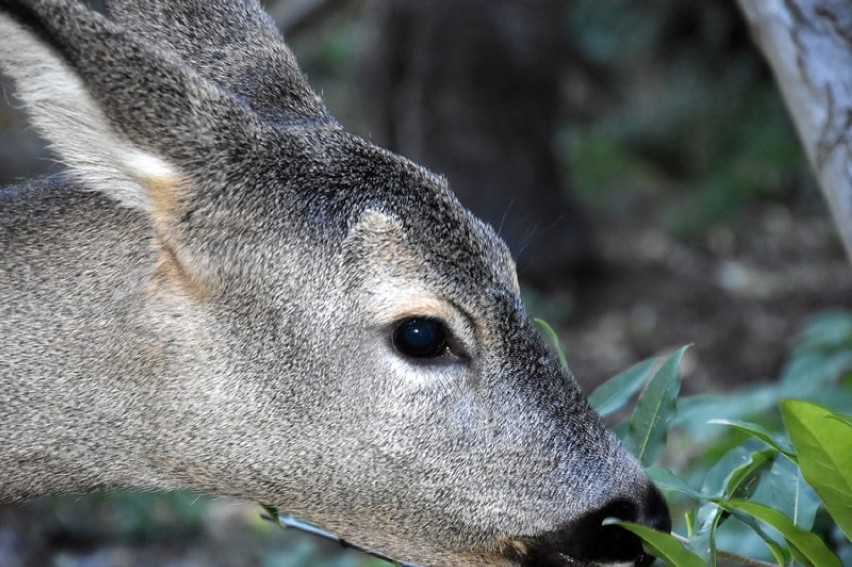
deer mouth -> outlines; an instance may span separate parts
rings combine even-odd
[[[671,522],[667,507],[658,490],[652,488],[648,493],[646,505],[643,512],[632,502],[626,499],[613,500],[604,507],[581,516],[554,529],[531,537],[511,539],[500,548],[507,555],[514,555],[514,560],[523,567],[648,567],[656,559],[644,551],[641,539],[633,533],[618,525],[603,523],[608,518],[622,518],[631,521],[640,521],[650,527],[666,532],[671,531]]]
[[[654,558],[645,554],[641,554],[638,558],[632,561],[622,562],[600,562],[577,559],[564,554],[556,553],[549,555],[533,555],[519,563],[520,567],[648,567],[654,560]]]
[[[534,538],[501,539],[500,546],[503,556],[519,567],[649,567],[656,559],[644,552],[639,537],[617,526],[611,526],[612,530],[605,532],[611,536],[606,545],[588,547],[589,540],[585,539],[582,547],[564,540],[564,532],[558,531]]]
[[[651,565],[654,561],[654,557],[644,554],[642,554],[634,560],[622,562],[602,562],[579,559],[565,554],[557,553],[534,553],[522,559],[513,559],[511,564],[520,567],[646,567]]]
[[[647,567],[654,561],[654,557],[648,555],[643,553],[634,560],[619,562],[621,561],[612,562],[608,561],[602,562],[579,559],[565,554],[553,552],[554,553],[535,552],[521,559],[513,559],[513,564],[522,567]]]

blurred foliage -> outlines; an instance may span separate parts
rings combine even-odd
[[[745,565],[752,558],[783,566],[792,564],[821,567],[852,565],[852,370],[852,313],[837,312],[817,316],[805,329],[792,352],[780,380],[774,384],[716,397],[702,396],[674,400],[680,385],[679,363],[684,347],[665,360],[641,362],[598,388],[589,399],[607,416],[631,404],[631,398],[621,392],[637,390],[637,382],[646,381],[630,414],[615,426],[615,431],[647,468],[655,462],[666,467],[646,469],[657,485],[666,492],[675,522],[675,537],[618,521],[644,539],[650,549],[672,566],[713,565],[722,560]]]
[[[47,547],[45,555],[26,553],[22,563],[12,554],[13,565],[29,565],[32,557],[63,567],[87,567],[116,564],[141,566],[150,565],[189,567],[207,565],[257,565],[261,567],[379,567],[388,563],[294,530],[281,531],[271,522],[262,520],[261,508],[200,495],[187,491],[116,491],[105,493],[55,496],[30,503],[40,514],[40,538],[30,536],[30,545],[39,541]],[[0,540],[0,565],[6,565]]]
[[[593,101],[607,100],[594,119],[565,124],[557,142],[566,157],[567,172],[577,192],[589,208],[615,213],[635,212],[636,201],[648,193],[663,204],[655,209],[653,222],[680,238],[698,237],[714,224],[730,220],[755,200],[797,200],[796,188],[809,179],[807,164],[787,114],[765,65],[751,46],[733,3],[661,0],[638,3],[621,0],[575,0],[567,32],[608,78]],[[805,189],[815,194],[812,184]]]
[[[198,533],[201,528],[201,521],[207,509],[208,501],[195,494],[183,491],[163,492],[115,492],[94,494],[82,498],[78,496],[54,496],[49,499],[52,512],[61,528],[68,536],[81,539],[106,537],[117,541],[135,539],[152,539],[170,537],[187,537]]]
[[[304,536],[290,549],[270,554],[263,561],[260,567],[387,567],[388,563],[378,559],[374,559],[354,554],[346,554],[331,558],[318,558],[315,542]]]

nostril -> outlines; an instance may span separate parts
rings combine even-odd
[[[671,520],[667,505],[659,490],[652,486],[646,502],[646,508],[641,521],[659,531],[670,532],[672,527]]]
[[[644,565],[644,556],[640,540],[633,534],[616,525],[602,525],[604,519],[614,517],[628,521],[636,521],[638,514],[636,505],[627,500],[621,499],[610,502],[605,506],[540,537],[524,564],[529,566],[556,565],[564,565],[564,556],[584,564],[615,563],[634,563]]]
[[[583,517],[572,526],[570,532],[567,553],[571,557],[587,561],[609,562],[633,562],[642,554],[642,547],[639,538],[630,532],[616,525],[601,525],[606,518],[615,518],[626,521],[635,522],[638,515],[636,505],[626,500],[616,500],[602,508]]]
[[[651,564],[654,558],[644,553],[641,540],[632,533],[616,525],[601,525],[606,518],[615,518],[626,521],[641,523],[663,531],[670,531],[671,523],[667,507],[659,491],[652,486],[647,492],[644,499],[637,502],[626,499],[611,500],[607,505],[539,538],[537,548],[526,564],[531,565],[561,565],[563,561],[554,561],[549,559],[558,556],[567,556],[584,563],[602,564],[611,563],[630,563],[638,567],[645,567]]]

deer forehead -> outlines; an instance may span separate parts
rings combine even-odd
[[[465,303],[481,303],[474,298],[481,297],[487,288],[498,288],[520,296],[516,267],[507,247],[488,226],[469,216],[456,201],[457,209],[448,206],[443,215],[436,215],[434,211],[420,219],[415,210],[405,223],[399,214],[367,209],[361,213],[351,227],[343,246],[356,259],[355,263],[365,268],[379,281],[395,280],[400,288],[411,287],[439,297],[445,302],[454,294],[466,299]],[[423,293],[413,293],[411,303],[423,302]],[[437,307],[433,304],[420,306],[425,309]],[[424,289],[424,282],[430,282]]]

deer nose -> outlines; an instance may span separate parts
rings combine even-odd
[[[649,486],[641,500],[621,498],[611,501],[599,509],[592,511],[562,527],[541,537],[523,564],[531,566],[551,566],[564,565],[568,557],[573,561],[598,565],[617,564],[622,565],[631,564],[637,567],[646,567],[654,561],[654,557],[644,553],[639,537],[616,525],[601,525],[605,518],[614,518],[639,523],[667,532],[671,530],[671,521],[667,507],[659,491],[653,486]]]

